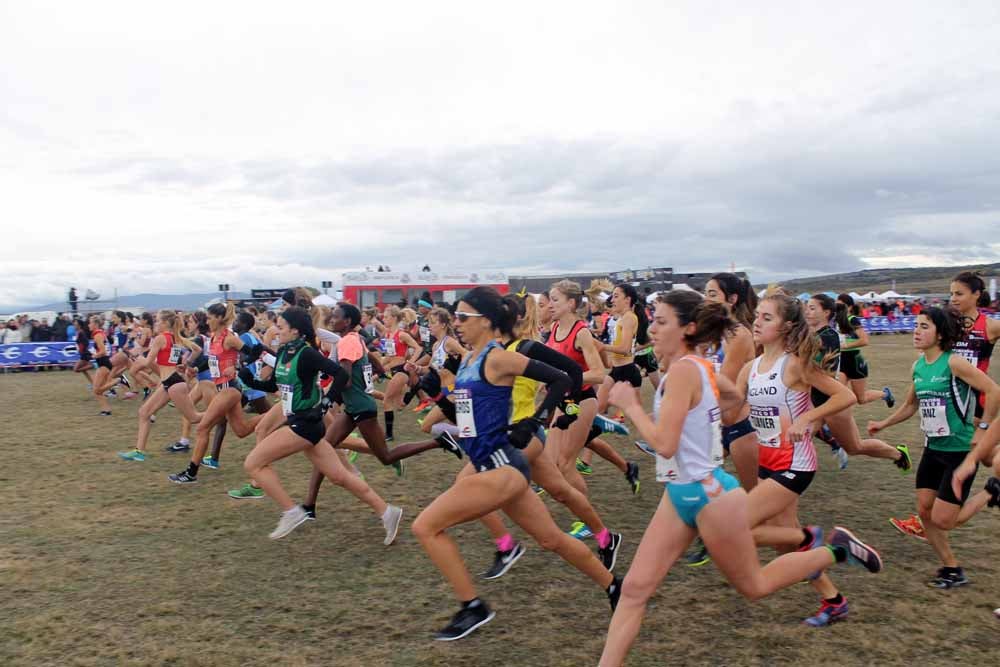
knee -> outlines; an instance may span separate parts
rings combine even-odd
[[[630,606],[644,606],[655,591],[656,582],[642,575],[637,575],[630,571],[626,576],[623,582],[621,595],[619,606],[623,604]]]
[[[924,523],[932,522],[932,506],[926,506],[918,503],[917,509],[918,515]]]
[[[439,532],[434,528],[429,520],[428,520],[422,512],[414,521],[411,526],[411,531],[418,541],[423,542],[431,538]]]
[[[252,477],[259,471],[261,467],[253,456],[249,456],[244,460],[243,467],[245,472]]]
[[[547,551],[557,551],[564,536],[557,528],[555,531],[548,532],[542,535],[535,536],[536,541],[541,548]]]
[[[956,513],[952,512],[943,513],[931,511],[930,514],[930,523],[935,527],[943,531],[948,531],[954,529],[956,526],[958,517]]]
[[[548,492],[552,499],[561,504],[565,505],[571,496],[573,489],[566,481],[552,486],[545,486],[545,491]]]

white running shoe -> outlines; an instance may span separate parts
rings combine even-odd
[[[386,513],[382,516],[382,521],[386,534],[384,541],[384,545],[389,546],[395,541],[403,513],[402,508],[392,505],[388,505]]]
[[[279,539],[287,535],[300,525],[308,520],[308,515],[301,505],[296,505],[295,507],[281,514],[278,524],[275,530],[270,533],[269,537],[272,539]]]

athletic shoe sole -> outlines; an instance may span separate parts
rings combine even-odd
[[[483,579],[488,580],[498,579],[508,572],[511,568],[524,554],[526,550],[519,542],[515,549],[515,553],[499,572],[491,576],[481,575]]]
[[[490,611],[489,615],[481,621],[472,626],[461,634],[453,637],[446,637],[436,636],[434,640],[441,641],[454,641],[466,637],[475,630],[484,625],[493,619],[495,615],[495,611]]]
[[[872,573],[876,573],[881,572],[884,568],[884,564],[880,555],[876,550],[856,537],[855,535],[845,528],[835,525],[831,535],[831,543],[836,544],[840,542],[837,538],[837,533],[841,534],[847,538],[848,544],[839,546],[843,546],[848,550],[849,558],[853,558],[857,563]],[[855,550],[855,545],[866,551],[875,558],[873,563],[869,556],[863,559],[858,557]]]
[[[230,498],[239,500],[250,499],[261,499],[266,497],[266,494],[251,496],[238,495],[226,494]]]
[[[384,545],[388,546],[392,544],[395,540],[397,536],[400,524],[402,520],[403,514],[402,508],[395,508],[399,510],[398,514],[396,518],[392,531],[390,536],[388,533],[384,541]]]
[[[889,523],[901,533],[905,535],[909,536],[927,543],[927,538],[923,536],[908,531],[902,526],[902,522],[892,518],[890,518]]]
[[[273,540],[281,539],[289,534],[296,528],[300,526],[304,523],[309,520],[308,515],[303,515],[299,521],[293,524],[282,532],[278,533],[275,531],[269,534],[269,538]]]

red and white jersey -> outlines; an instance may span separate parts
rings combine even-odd
[[[754,359],[748,381],[748,401],[750,408],[750,418],[758,439],[759,449],[759,465],[769,470],[815,471],[817,467],[817,458],[811,435],[794,443],[788,436],[788,429],[794,420],[812,408],[810,392],[792,390],[784,383],[783,374],[789,355],[785,353],[768,371],[760,371],[761,357]]]

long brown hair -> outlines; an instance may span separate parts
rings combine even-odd
[[[788,325],[784,335],[784,350],[798,357],[802,363],[811,365],[817,369],[829,360],[820,355],[821,349],[819,338],[811,332],[805,319],[803,303],[797,298],[783,294],[774,294],[764,298],[762,302],[773,302],[777,307],[778,314],[784,323]]]

